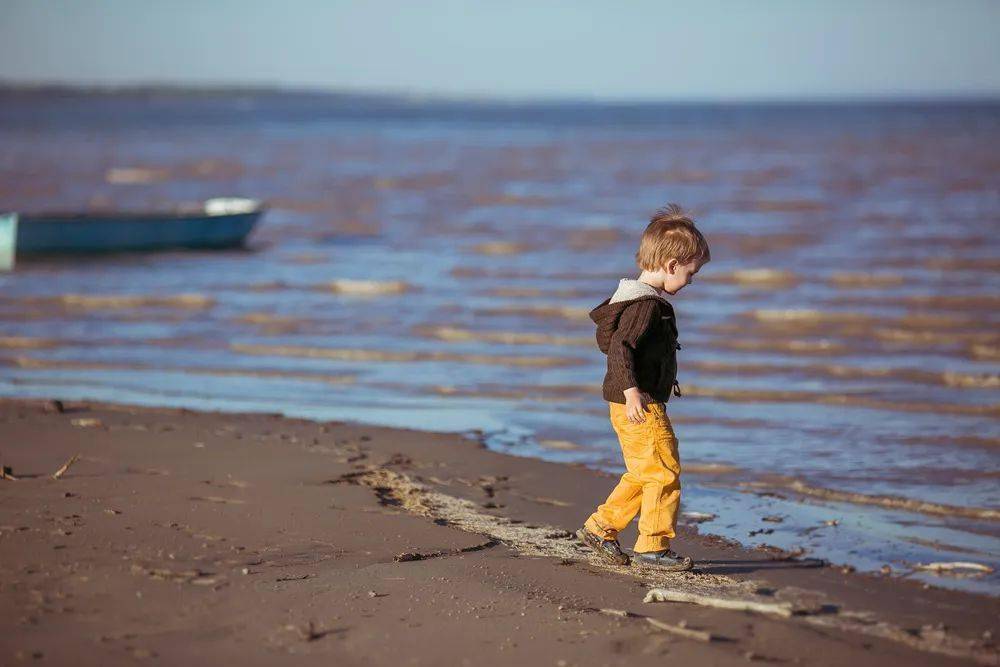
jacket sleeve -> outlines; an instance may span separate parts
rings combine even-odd
[[[653,326],[658,310],[654,299],[644,299],[626,307],[621,314],[618,327],[612,335],[608,351],[608,367],[614,376],[622,380],[626,388],[637,387],[635,364],[635,352],[640,342]]]

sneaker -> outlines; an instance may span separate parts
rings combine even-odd
[[[590,531],[586,528],[581,528],[576,534],[579,540],[583,543],[593,548],[600,556],[604,560],[612,564],[621,565],[629,565],[630,561],[630,557],[621,548],[617,540],[606,540]]]
[[[692,559],[686,556],[682,556],[669,549],[660,551],[637,553],[634,554],[635,562],[668,571],[686,571],[692,569],[693,565]]]

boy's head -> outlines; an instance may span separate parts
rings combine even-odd
[[[694,222],[682,208],[675,204],[668,204],[653,215],[641,238],[639,249],[636,254],[636,262],[640,269],[653,275],[658,282],[662,281],[663,289],[673,295],[691,282],[691,278],[710,258],[709,246],[703,235],[696,227]]]

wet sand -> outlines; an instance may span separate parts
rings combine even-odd
[[[612,485],[615,477],[589,469],[499,454],[463,435],[283,418],[277,415],[208,413],[97,404],[4,400],[0,402],[0,460],[17,479],[0,481],[0,591],[0,664],[39,658],[48,664],[105,665],[145,660],[152,664],[271,664],[283,654],[299,654],[302,664],[493,664],[610,665],[667,658],[692,664],[887,665],[1000,664],[995,645],[1000,600],[893,578],[859,574],[770,550],[751,550],[683,525],[675,547],[698,560],[695,572],[675,575],[601,565],[569,536]],[[643,597],[655,586],[695,602],[643,603]],[[75,454],[81,455],[58,480],[50,476]],[[760,611],[721,609],[719,605],[757,605]]]

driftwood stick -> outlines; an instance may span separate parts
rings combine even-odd
[[[970,562],[931,562],[933,563],[922,564],[918,563],[913,566],[914,569],[936,572],[959,570],[972,570],[985,573],[991,573],[994,571],[992,567],[980,563]]]
[[[666,631],[679,636],[704,642],[710,642],[720,638],[706,631],[690,629],[684,626],[671,624],[649,617],[645,617],[647,622],[655,628]]]
[[[601,608],[596,610],[602,614],[624,618],[632,617],[632,614],[626,610],[622,610],[610,608]]]
[[[80,458],[81,454],[75,454],[62,466],[56,471],[52,475],[52,479],[60,479],[65,472]]]
[[[642,602],[681,602],[716,608],[749,611],[786,617],[791,617],[795,611],[789,603],[767,603],[750,600],[714,597],[662,588],[653,588],[647,594]]]
[[[626,610],[615,609],[611,608],[591,609],[605,615],[623,618],[634,618],[646,620],[649,624],[658,629],[686,638],[704,642],[709,642],[722,639],[723,638],[706,631],[697,630],[686,627],[686,622],[682,621],[678,624],[671,624],[646,616],[638,614],[634,614]]]
[[[5,480],[10,480],[15,481],[19,478],[13,475],[11,466],[6,466],[0,465],[0,479]]]

